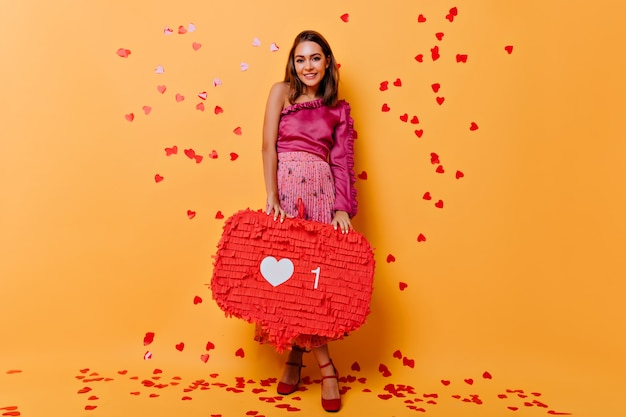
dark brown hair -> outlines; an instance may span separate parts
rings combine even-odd
[[[297,35],[290,51],[286,68],[284,81],[289,84],[289,93],[288,98],[290,103],[293,105],[297,97],[304,93],[306,87],[299,78],[295,69],[294,56],[296,47],[302,42],[309,41],[317,43],[321,48],[323,53],[327,59],[329,64],[324,76],[320,83],[317,96],[321,96],[324,105],[331,106],[337,105],[338,97],[339,71],[336,61],[329,44],[321,34],[315,31],[310,30],[306,30]]]

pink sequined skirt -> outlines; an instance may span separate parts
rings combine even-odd
[[[278,156],[277,176],[279,197],[281,206],[288,215],[298,217],[298,200],[301,199],[304,204],[304,219],[320,222],[329,224],[332,220],[335,195],[334,182],[331,170],[327,162],[315,155],[305,152],[280,152]],[[325,345],[332,340],[338,340],[314,335],[300,335],[294,339],[293,344],[307,350]],[[254,339],[263,344],[268,341],[267,335],[257,324]]]

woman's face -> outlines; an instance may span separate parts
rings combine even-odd
[[[317,93],[317,89],[324,76],[329,63],[328,59],[324,54],[320,45],[311,41],[303,41],[296,46],[294,53],[294,66],[299,79],[307,86],[307,91]]]

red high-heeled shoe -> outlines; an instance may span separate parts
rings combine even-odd
[[[323,409],[328,412],[336,412],[340,410],[341,406],[341,398],[333,399],[325,399],[322,397],[321,401]],[[338,380],[338,373],[331,359],[327,364],[319,365],[320,369],[324,368],[328,366],[333,366],[334,375],[322,376],[322,384],[325,379],[333,378]]]
[[[300,381],[301,370],[304,366],[302,362],[300,363],[290,362],[286,362],[286,365],[294,366],[298,367],[298,380],[296,384],[290,384],[282,382],[278,382],[277,390],[278,394],[283,395],[288,395],[296,391],[297,391]]]

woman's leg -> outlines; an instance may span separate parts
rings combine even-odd
[[[300,367],[291,364],[302,364],[304,350],[294,345],[288,356],[287,362],[284,367],[282,376],[280,380],[281,382],[292,385],[298,384],[300,376]]]
[[[322,398],[327,400],[338,399],[340,398],[338,380],[334,378],[323,379],[322,388]],[[324,345],[320,347],[312,349],[312,351],[320,367],[329,363],[331,360],[329,353],[328,345]],[[326,366],[320,369],[322,376],[331,376],[335,375],[335,368],[331,364],[330,366]]]

